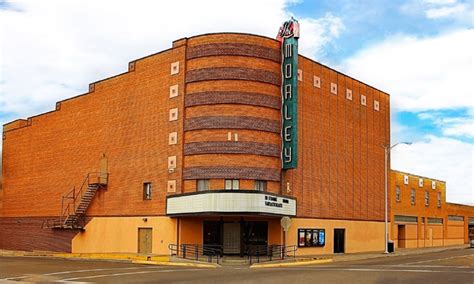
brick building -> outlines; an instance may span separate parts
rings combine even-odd
[[[282,114],[284,106],[282,100],[282,55],[280,41],[250,34],[221,33],[202,35],[176,40],[170,49],[130,62],[127,72],[90,84],[88,93],[58,102],[54,111],[5,124],[3,130],[3,189],[0,193],[0,249],[88,252],[136,252],[168,254],[168,244],[196,244],[222,247],[225,254],[244,254],[253,246],[279,244],[296,245],[300,255],[340,252],[380,251],[384,249],[384,147],[390,140],[390,99],[388,94],[301,55],[297,55],[297,114],[296,135],[298,164],[295,168],[282,169]],[[286,238],[279,223],[282,216],[292,217],[292,223]]]
[[[446,203],[446,183],[442,181],[414,175],[398,171],[391,171],[391,219],[391,235],[396,247],[410,248],[455,245],[468,243],[468,229],[474,227],[474,207],[465,205],[450,203]]]

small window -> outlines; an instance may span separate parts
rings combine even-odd
[[[366,100],[366,96],[365,95],[361,95],[361,105],[366,106],[367,104]]]
[[[314,87],[320,88],[320,86],[321,80],[320,82],[320,77],[316,76],[313,76],[313,83]]]
[[[429,191],[425,191],[425,206],[429,206],[430,196]]]
[[[346,89],[346,99],[353,101],[352,100],[352,90],[350,89]]]
[[[152,198],[152,187],[151,182],[145,182],[147,183],[143,183],[143,199],[146,200],[151,200]]]
[[[396,201],[399,202],[400,202],[401,198],[400,197],[401,193],[400,188],[399,186],[396,186],[396,194],[395,192],[396,196]]]
[[[199,179],[201,180],[197,180],[197,191],[206,191],[210,189],[209,184],[209,179]]]
[[[238,141],[239,137],[238,139],[238,133],[234,133],[234,141]]]
[[[298,69],[298,81],[303,81],[303,74],[301,69]]]
[[[331,83],[331,87],[330,92],[333,94],[337,95],[337,84],[335,83]]]
[[[411,191],[410,197],[410,201],[411,205],[415,205],[416,197],[416,193],[415,189],[412,188]]]
[[[423,187],[424,186],[423,182],[423,178],[419,178],[419,187]]]
[[[436,189],[436,181],[432,181],[431,185],[432,183],[432,189]]]
[[[441,206],[441,194],[439,191],[437,194],[437,207],[440,208]]]
[[[256,180],[255,183],[255,190],[260,191],[266,191],[267,189],[267,182],[265,181],[260,180]]]
[[[225,189],[228,190],[239,190],[239,180],[237,179],[226,179],[225,182]]]

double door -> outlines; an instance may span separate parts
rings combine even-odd
[[[203,228],[203,242],[204,246],[222,248],[223,253],[228,255],[235,254],[244,255],[251,247],[258,246],[266,246],[268,238],[268,223],[265,221],[241,221],[235,222],[213,221],[204,221]]]

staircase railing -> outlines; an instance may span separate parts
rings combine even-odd
[[[74,186],[72,190],[67,193],[67,194],[62,196],[61,205],[60,224],[64,224],[65,220],[71,215],[75,214],[76,211],[85,192],[89,185],[94,184],[98,184],[96,185],[102,186],[106,185],[108,181],[108,173],[102,172],[91,172],[86,175],[81,185],[78,189]]]
[[[260,263],[258,262],[262,261],[283,260],[289,257],[296,257],[297,246],[295,245],[288,246],[282,245],[271,245],[269,246],[261,246],[249,247],[247,253],[249,261],[249,264],[253,264],[255,262]]]
[[[202,260],[206,260],[211,263],[215,261],[218,265],[221,261],[222,257],[222,248],[220,248],[213,246],[212,247],[195,244],[182,244],[178,245],[174,244],[170,244],[168,247],[170,251],[170,255],[185,259],[195,260],[197,261]]]

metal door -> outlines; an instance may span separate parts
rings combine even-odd
[[[138,231],[138,253],[149,254],[153,253],[152,252],[152,228],[139,228]]]
[[[241,227],[240,223],[224,223],[223,230],[223,253],[226,254],[240,254],[241,233],[240,231]]]
[[[345,251],[345,229],[334,229],[334,253],[344,253]]]

